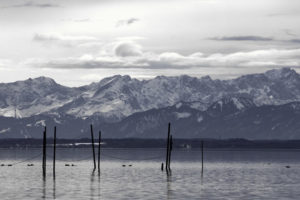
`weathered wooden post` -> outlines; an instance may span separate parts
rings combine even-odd
[[[56,173],[55,175],[55,169],[56,165],[55,167],[56,161],[56,125],[54,128],[54,135],[53,150],[53,176],[54,180],[55,178]]]
[[[168,167],[169,157],[169,153],[170,147],[169,149],[170,145],[170,123],[168,123],[168,130],[167,143],[166,152],[167,150],[166,155],[166,166],[165,166],[167,171],[168,171]]]
[[[43,171],[43,176],[45,179],[46,175],[46,126],[45,126],[43,134],[43,167],[42,165]]]
[[[202,156],[201,157],[202,165],[201,172],[203,176],[204,164],[204,143],[202,139],[201,144],[201,152]]]
[[[172,136],[171,134],[169,145],[170,143],[169,154],[168,160],[169,158],[168,163],[168,169],[171,170],[170,168],[171,158],[171,154],[173,145],[173,141]]]
[[[94,141],[93,128],[92,124],[90,125],[91,131],[91,139],[92,145],[93,155],[94,167],[94,171],[96,169],[96,165],[95,154]]]
[[[98,171],[100,171],[100,151],[101,145],[100,147],[101,139],[101,131],[99,131],[99,135],[98,148]]]

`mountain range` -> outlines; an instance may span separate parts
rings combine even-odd
[[[208,76],[197,78],[184,75],[176,77],[159,76],[149,80],[140,80],[118,75],[104,79],[96,83],[79,87],[68,87],[60,85],[50,78],[42,77],[9,83],[0,83],[0,138],[16,138],[41,137],[43,125],[50,127],[57,125],[61,131],[60,138],[89,137],[89,124],[93,123],[96,130],[102,129],[104,137],[117,138],[131,137],[150,138],[165,138],[167,123],[171,121],[174,137],[183,138],[218,138],[275,139],[300,139],[300,125],[296,124],[300,117],[300,75],[291,68],[283,68],[281,69],[271,70],[261,74],[253,74],[245,75],[235,79],[227,80],[213,80]]]

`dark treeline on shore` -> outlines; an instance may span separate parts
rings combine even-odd
[[[234,139],[219,140],[211,139],[203,139],[205,148],[230,148],[271,149],[300,149],[300,140],[256,140]],[[129,138],[127,139],[104,139],[102,142],[102,147],[105,148],[165,148],[166,140],[162,139],[143,139]],[[37,148],[42,147],[42,139],[0,139],[0,148]],[[57,139],[57,148],[90,148],[91,140],[87,138],[83,138],[81,139]],[[201,143],[202,139],[174,139],[174,148],[183,148],[188,149],[201,148]],[[53,139],[48,137],[47,142],[48,147],[53,145]]]

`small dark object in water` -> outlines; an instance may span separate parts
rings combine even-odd
[[[122,165],[122,167],[126,167],[126,165]]]
[[[133,165],[130,165],[132,164],[128,165],[130,167]]]
[[[288,165],[284,167],[288,168],[292,168]]]
[[[69,164],[65,164],[65,166],[71,166]]]
[[[8,164],[7,166],[12,166],[12,164]]]
[[[27,164],[27,166],[34,166],[34,164]]]
[[[5,164],[1,164],[1,166],[5,166]]]
[[[73,166],[77,166],[74,164],[70,165]]]

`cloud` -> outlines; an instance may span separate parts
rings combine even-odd
[[[8,71],[12,70],[12,61],[8,59],[1,59],[0,57],[0,71]]]
[[[34,41],[50,45],[52,44],[56,44],[61,45],[67,47],[82,46],[92,44],[90,45],[95,45],[95,43],[99,44],[99,39],[95,37],[87,36],[77,36],[63,35],[56,33],[51,33],[47,34],[35,34],[33,38],[33,42]]]
[[[300,39],[293,39],[289,40],[290,42],[295,43],[300,43]]]
[[[223,41],[271,41],[274,39],[270,37],[266,37],[256,36],[248,35],[246,36],[231,36],[217,37],[209,38],[210,40]]]
[[[300,43],[300,39],[296,39],[298,38],[287,40],[275,39],[271,37],[252,36],[251,36],[250,35],[248,36],[233,36],[215,37],[209,38],[209,40],[222,41],[259,41],[257,42],[264,41],[272,41],[277,42],[294,43]],[[290,35],[291,36],[295,36],[297,35],[293,34],[286,29],[286,34]]]
[[[59,5],[50,3],[40,3],[30,2],[26,2],[24,3],[11,5],[5,6],[0,7],[3,8],[18,8],[29,7],[44,8],[49,8],[60,7]]]
[[[139,21],[139,19],[137,18],[128,18],[130,19],[121,20],[117,21],[116,26],[117,27],[126,26],[130,25]]]
[[[11,60],[7,59],[1,59],[0,57],[0,67],[2,67],[6,66],[11,63]]]
[[[77,58],[78,57],[73,57],[57,59],[48,61],[49,60],[39,59],[29,59],[22,64],[24,64],[28,66],[31,66],[41,68],[46,68],[67,69],[88,69],[107,68],[105,69],[114,68],[124,68],[133,67],[134,65],[133,63],[129,67],[128,64],[130,62],[126,62],[121,59],[117,57],[95,57],[92,55],[87,54]]]
[[[37,34],[34,36],[34,40],[37,41],[90,41],[97,40],[97,38],[88,36],[67,36],[54,33],[52,34]]]
[[[142,69],[179,69],[181,70],[195,68],[221,68],[225,69],[229,67],[237,69],[256,67],[280,67],[284,66],[295,67],[300,67],[300,61],[299,57],[300,53],[300,49],[268,49],[243,52],[238,52],[227,54],[216,53],[212,54],[206,54],[198,52],[188,55],[183,55],[176,52],[166,52],[159,54],[151,52],[143,52],[138,44],[133,42],[131,43],[122,43],[111,45],[114,50],[112,54],[106,53],[98,55],[93,55],[87,54],[80,57],[74,57],[49,60],[28,60],[25,65],[46,68],[78,69],[110,69],[108,68],[117,69],[133,68]]]
[[[148,39],[146,37],[136,36],[129,36],[127,37],[117,37],[116,40],[119,41],[131,41],[129,42],[133,41],[142,40]]]
[[[62,19],[61,21],[70,22],[81,23],[94,21],[92,19],[88,18],[83,18],[73,19],[69,18],[67,19]]]
[[[141,56],[142,54],[141,46],[133,42],[123,42],[125,43],[121,43],[117,45],[116,46],[114,50],[116,56],[124,57],[137,56]]]
[[[289,36],[295,37],[298,35],[296,34],[292,31],[293,30],[288,29],[283,29],[284,33]]]
[[[270,13],[265,16],[269,17],[279,17],[294,16],[298,16],[299,14],[299,13],[298,9],[293,9],[295,10],[290,10],[287,12],[282,12]],[[295,2],[297,2],[296,0]]]

